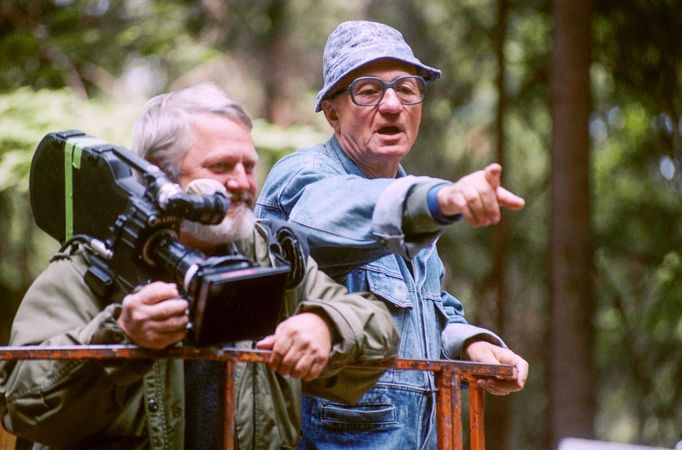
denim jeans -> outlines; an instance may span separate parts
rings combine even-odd
[[[303,401],[303,438],[298,447],[299,450],[335,450],[340,448],[358,450],[381,450],[398,449],[402,450],[435,449],[437,442],[433,417],[434,401],[432,392],[378,385],[367,393],[353,406],[305,397]]]

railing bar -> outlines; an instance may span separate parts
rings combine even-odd
[[[158,351],[127,345],[76,345],[74,346],[0,346],[0,360],[33,359],[142,359],[168,358],[218,360],[232,360],[246,362],[267,362],[271,352],[262,350],[240,350],[228,347],[219,348],[215,347],[198,348],[192,347],[175,347]],[[465,361],[442,360],[395,359],[391,360],[349,365],[348,367],[357,368],[379,368],[405,370],[422,370],[435,372],[447,367],[454,370],[463,375],[473,375],[481,377],[496,376],[511,376],[513,372],[512,366],[508,365],[484,364]]]
[[[386,361],[348,365],[353,368],[412,370],[430,371],[435,373],[437,393],[436,407],[439,448],[447,450],[462,450],[462,397],[460,384],[463,379],[469,382],[471,450],[485,450],[484,429],[484,413],[483,392],[475,382],[479,378],[494,376],[512,376],[513,366],[446,360],[394,359]],[[0,346],[0,360],[57,360],[88,359],[102,360],[107,359],[158,359],[167,358],[224,361],[225,411],[223,418],[223,448],[233,450],[234,446],[235,403],[234,366],[237,361],[252,363],[267,363],[272,352],[260,350],[240,350],[230,347],[216,348],[175,347],[163,350],[150,350],[131,345],[75,345],[73,346]]]
[[[478,385],[475,378],[469,378],[469,406],[470,410],[469,414],[470,418],[470,428],[471,450],[485,450],[484,421],[484,414],[483,391]]]

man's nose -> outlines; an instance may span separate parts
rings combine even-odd
[[[391,113],[396,113],[402,110],[402,104],[397,94],[393,88],[389,88],[385,90],[384,95],[379,105],[380,112]]]
[[[233,191],[242,192],[250,189],[250,181],[245,169],[242,164],[237,164],[234,168],[227,180],[225,185],[228,191]]]

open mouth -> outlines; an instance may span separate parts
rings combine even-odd
[[[401,131],[398,127],[394,126],[385,126],[380,128],[379,127],[378,133],[384,135],[394,135],[400,133]]]

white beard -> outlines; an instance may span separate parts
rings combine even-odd
[[[213,225],[209,225],[183,219],[181,226],[181,233],[189,236],[198,244],[202,246],[215,246],[244,239],[252,235],[256,222],[256,218],[250,206],[253,201],[246,201],[229,211],[221,223]],[[197,179],[189,183],[185,190],[189,194],[211,195],[218,192],[230,198],[224,186],[216,181],[209,179]]]

